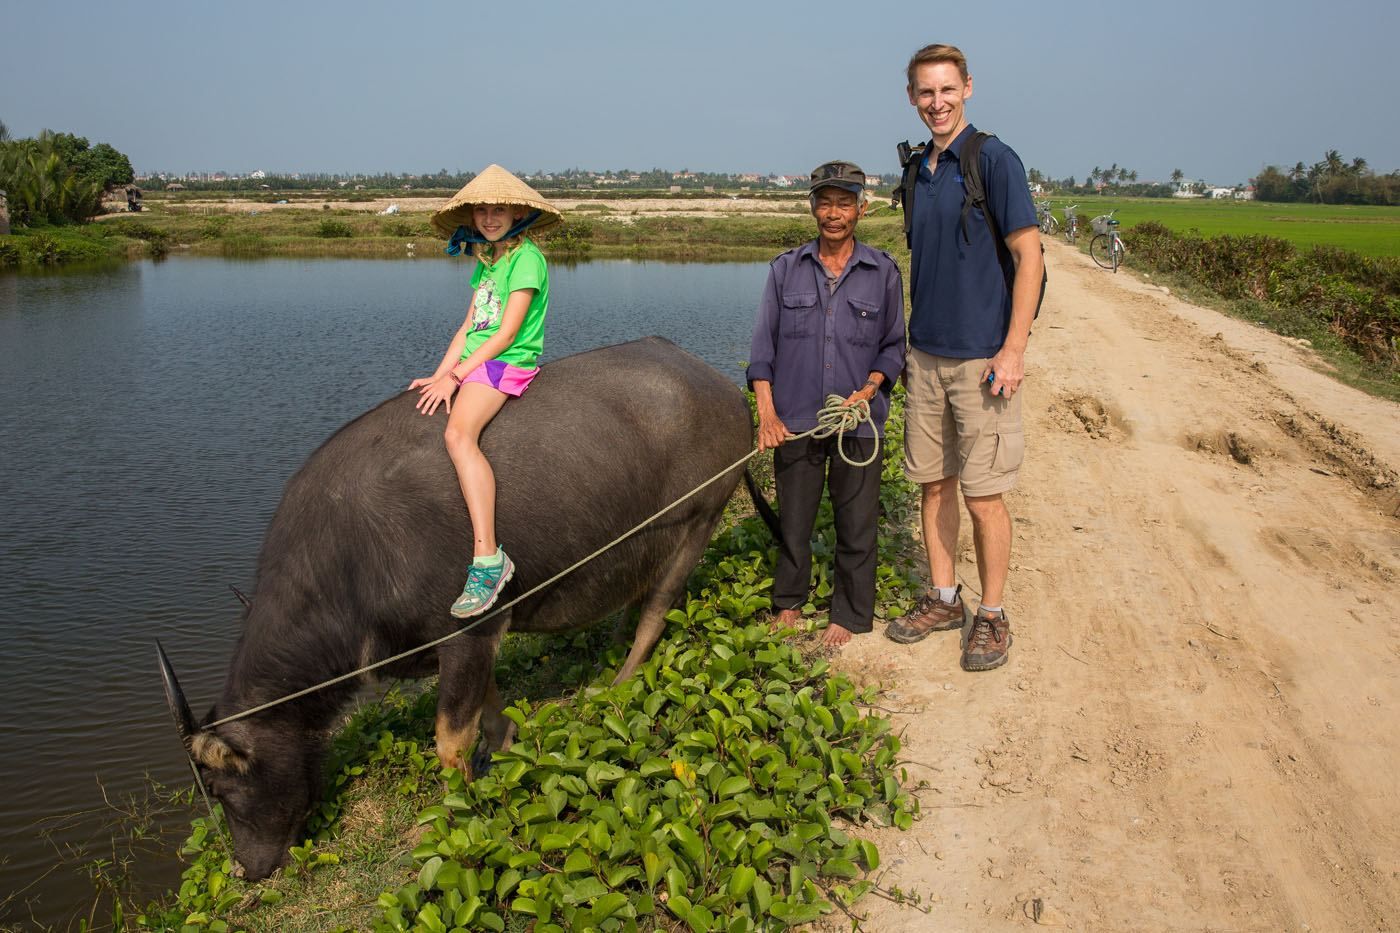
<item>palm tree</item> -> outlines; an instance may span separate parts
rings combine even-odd
[[[1174,186],[1180,185],[1180,184],[1184,177],[1184,174],[1182,170],[1178,168],[1174,168],[1171,174],[1171,180]]]
[[[1324,173],[1330,178],[1339,176],[1345,173],[1345,164],[1338,150],[1327,150],[1324,156]]]
[[[1102,170],[1096,165],[1089,175],[1088,179],[1091,186],[1096,184],[1102,172]]]
[[[1349,174],[1359,177],[1368,173],[1368,167],[1367,160],[1362,157],[1354,157],[1348,170]]]
[[[1131,170],[1128,174],[1128,180],[1133,183],[1136,183],[1138,180],[1138,172],[1135,170]]]

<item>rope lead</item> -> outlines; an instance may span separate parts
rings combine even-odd
[[[742,465],[758,453],[756,448],[696,487],[602,547],[512,600],[448,634],[423,644],[298,691],[225,717],[201,727],[198,731],[207,731],[245,718],[432,648],[461,635],[537,593],[638,532],[725,475]],[[824,439],[836,434],[838,453],[847,464],[860,467],[870,465],[881,452],[878,441],[870,458],[862,462],[852,461],[845,453],[842,444],[845,433],[870,420],[870,406],[864,399],[848,407],[841,396],[832,394],[819,412],[817,427],[786,439],[790,441],[809,437]]]

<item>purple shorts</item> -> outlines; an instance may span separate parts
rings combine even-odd
[[[523,394],[539,371],[539,366],[532,369],[523,369],[498,360],[489,360],[472,371],[462,380],[462,384],[470,382],[488,385],[510,396],[518,397]]]

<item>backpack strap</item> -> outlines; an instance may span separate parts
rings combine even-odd
[[[981,170],[980,155],[985,141],[995,135],[978,131],[971,135],[964,143],[959,155],[959,168],[966,192],[960,218],[960,229],[965,241],[970,244],[967,229],[967,219],[970,211],[974,205],[981,210],[991,235],[1009,292],[1014,290],[1015,272],[1016,266],[1009,249],[999,231],[988,203]],[[1038,318],[1049,276],[1043,272],[1040,294],[1035,313]]]
[[[897,199],[902,207],[904,232],[907,246],[912,249],[912,237],[913,203],[919,175],[925,155],[929,150],[929,144],[925,143],[905,161],[900,184],[896,191]]]
[[[981,170],[980,155],[985,141],[995,135],[978,131],[971,135],[963,144],[959,157],[959,169],[966,192],[960,218],[960,229],[965,241],[970,245],[970,239],[967,232],[967,221],[970,211],[974,206],[981,210],[991,233],[998,257],[1004,269],[1011,259],[1009,250],[1000,234],[988,204]]]

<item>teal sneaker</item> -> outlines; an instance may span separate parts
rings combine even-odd
[[[469,568],[466,583],[462,593],[452,606],[450,612],[453,617],[466,618],[483,613],[495,603],[505,585],[513,577],[514,567],[510,559],[501,550],[502,560],[499,565],[492,567],[474,564]]]

